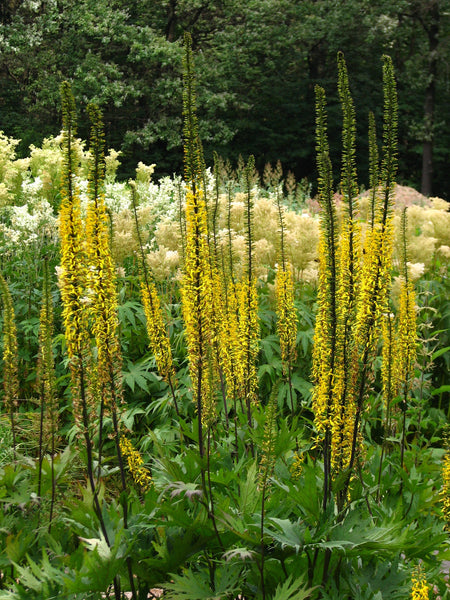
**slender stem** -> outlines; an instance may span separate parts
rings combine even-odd
[[[381,491],[381,479],[384,456],[387,444],[387,437],[390,427],[390,414],[391,400],[392,364],[393,359],[392,354],[392,325],[391,320],[388,316],[388,338],[387,342],[389,345],[387,360],[388,376],[386,387],[387,388],[386,409],[383,440],[382,444],[379,468],[378,472],[377,491],[376,500],[379,504]]]
[[[104,408],[104,398],[102,394],[100,406],[99,425],[99,432],[98,455],[98,460],[97,479],[99,483],[101,476],[101,463],[102,459],[103,441],[103,430]]]
[[[213,495],[212,488],[210,466],[211,439],[211,429],[209,426],[207,433],[207,473],[209,496],[209,508],[208,512],[212,522],[215,533],[221,548],[224,549],[224,547],[218,530],[215,516]]]
[[[52,434],[51,447],[51,499],[49,516],[49,520],[48,533],[51,534],[51,528],[52,524],[54,507],[56,495],[56,488],[55,467],[54,463],[55,447],[55,434],[53,426],[52,431],[51,436]]]
[[[41,492],[42,468],[43,456],[43,436],[44,414],[44,398],[43,385],[41,385],[41,393],[40,416],[39,436],[38,449],[38,484],[37,495],[40,500]]]
[[[174,407],[177,415],[180,419],[180,413],[178,404],[173,383],[172,377],[169,373],[168,380],[168,382],[172,397],[174,403]],[[181,438],[182,436],[182,432],[180,432]]]
[[[260,541],[261,561],[260,566],[261,590],[261,596],[262,600],[265,600],[266,597],[265,592],[265,588],[264,565],[265,557],[264,534],[264,528],[265,506],[266,477],[264,480],[262,491],[261,517],[260,520]]]
[[[222,367],[219,368],[219,373],[221,392],[222,397],[223,401],[224,410],[225,418],[225,425],[226,431],[228,434],[229,428],[229,420],[228,415],[227,398],[225,384]]]
[[[407,400],[407,384],[405,381],[404,388],[404,395],[402,403],[402,410],[403,414],[402,421],[402,427],[401,450],[401,457],[400,466],[402,470],[404,467],[404,457],[406,441],[406,422]]]
[[[85,441],[87,456],[87,469],[89,482],[93,496],[95,512],[96,512],[105,541],[109,547],[111,547],[99,500],[94,478],[93,469],[93,451],[91,438],[89,432],[89,417],[87,409],[87,405],[85,389],[85,378],[83,365],[82,364],[79,370],[81,403],[82,405],[83,433]],[[114,579],[114,592],[116,600],[121,600],[120,582],[117,576]]]

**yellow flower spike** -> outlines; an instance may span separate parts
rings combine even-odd
[[[237,288],[233,281],[229,280],[227,284],[227,292],[225,298],[225,305],[223,308],[223,317],[220,323],[220,343],[221,347],[220,358],[226,385],[227,395],[232,400],[234,411],[234,419],[236,425],[238,419],[237,408],[237,402],[240,401],[241,411],[243,411],[243,404],[242,397],[240,393],[240,383],[242,379],[241,370],[242,350],[239,333],[239,316]],[[235,446],[238,446],[237,437],[237,427],[235,427]]]
[[[277,425],[276,421],[277,411],[277,396],[278,386],[274,386],[269,401],[265,409],[265,414],[264,433],[261,448],[261,456],[259,464],[258,479],[258,488],[265,493],[269,486],[269,479],[273,471],[275,464],[275,448],[277,433]]]
[[[390,271],[393,243],[393,230],[392,219],[388,218],[385,226],[377,225],[371,230],[367,232],[364,257],[361,272],[361,282],[356,316],[355,331],[356,341],[360,350],[360,360],[364,356],[369,357],[376,349],[381,328],[382,316],[386,311],[388,299],[388,286],[390,279]]]
[[[165,325],[159,297],[155,284],[149,281],[148,287],[144,282],[141,282],[141,296],[146,317],[147,331],[150,341],[150,346],[155,358],[156,364],[161,377],[167,382],[171,381],[174,382],[175,376],[175,369],[173,363],[170,342]]]
[[[275,288],[278,320],[277,321],[277,327],[280,343],[281,356],[283,367],[283,372],[287,375],[289,370],[293,365],[296,359],[297,354],[296,345],[298,317],[294,302],[294,290],[291,265],[286,265],[286,268],[278,267],[275,282]]]
[[[87,286],[87,275],[86,260],[83,241],[84,235],[81,213],[79,191],[74,180],[79,166],[74,144],[74,137],[76,129],[75,103],[68,83],[64,82],[61,87],[63,120],[63,163],[61,175],[61,201],[59,219],[61,254],[60,288],[63,308],[62,316],[71,376],[71,386],[74,420],[79,429],[86,429],[89,424],[89,416],[92,406],[87,404],[88,399],[86,395],[87,382],[86,371],[89,358],[89,339],[87,325],[87,313],[84,302]]]
[[[398,394],[399,383],[397,370],[394,368],[397,345],[394,333],[393,320],[395,316],[391,313],[386,313],[382,321],[382,337],[383,341],[381,373],[382,383],[383,399],[384,407],[388,412],[390,403]]]
[[[50,436],[52,449],[54,446],[54,436],[56,435],[58,424],[58,404],[56,392],[56,378],[54,364],[52,344],[53,328],[53,309],[50,286],[50,279],[48,269],[48,261],[45,259],[44,266],[42,305],[40,313],[39,345],[37,377],[39,384],[41,397],[41,401],[45,407],[45,421],[48,428],[47,432]]]
[[[211,357],[212,329],[212,284],[207,235],[206,209],[201,190],[194,193],[189,190],[186,197],[186,242],[184,272],[181,286],[182,302],[182,309],[186,332],[193,396],[196,405],[199,418],[203,426],[210,426],[215,414],[215,408],[210,379],[210,369],[208,363]],[[200,446],[203,455],[202,440]]]
[[[428,584],[425,575],[420,572],[420,567],[413,572],[412,579],[411,600],[429,600],[429,592],[431,591],[431,587]]]
[[[87,280],[91,295],[91,301],[88,308],[92,321],[92,328],[97,348],[97,387],[105,406],[113,410],[121,403],[122,397],[121,372],[122,362],[118,330],[119,325],[115,267],[110,248],[110,233],[104,195],[104,176],[105,172],[103,127],[101,113],[97,106],[89,105],[88,110],[91,121],[91,159],[88,190],[89,201],[86,220],[86,256],[89,267]]]
[[[316,118],[317,162],[319,174],[319,201],[321,208],[320,226],[318,307],[314,340],[312,375],[315,385],[312,399],[315,423],[319,439],[323,438],[324,460],[324,508],[331,495],[331,485],[334,478],[347,469],[345,480],[337,499],[338,507],[342,508],[346,502],[357,455],[361,456],[361,436],[360,429],[369,380],[372,375],[371,363],[377,347],[383,314],[387,305],[392,249],[392,196],[396,170],[397,98],[392,63],[388,57],[384,58],[383,73],[385,102],[383,160],[373,210],[372,227],[367,231],[362,255],[355,200],[357,192],[355,164],[355,130],[353,102],[350,95],[344,57],[339,53],[339,92],[344,116],[341,185],[343,203],[338,211],[333,195],[332,169],[328,144],[325,93],[322,88],[316,86]],[[372,176],[375,157],[372,152]]]
[[[18,408],[19,387],[18,364],[18,356],[17,333],[14,308],[10,292],[7,283],[0,273],[0,294],[3,300],[3,356],[3,387],[4,393],[3,400],[6,410],[9,414],[11,425],[14,458],[16,454],[16,439],[15,414]]]
[[[305,454],[299,451],[294,452],[293,461],[291,465],[290,470],[291,476],[294,481],[297,481],[300,477],[302,473],[305,460]]]
[[[141,455],[138,450],[135,449],[129,439],[124,436],[120,436],[120,449],[123,457],[126,459],[129,471],[135,483],[145,492],[150,488],[153,482],[150,472],[145,466]]]
[[[416,323],[415,294],[413,286],[411,282],[402,279],[400,293],[398,317],[397,346],[396,358],[395,362],[397,379],[407,385],[414,367],[416,355],[417,328]]]
[[[15,314],[11,295],[7,283],[0,273],[0,293],[2,297],[4,310],[3,315],[3,382],[4,392],[3,401],[7,411],[11,414],[18,406],[19,387],[18,368],[18,357],[17,330],[15,320]]]
[[[258,399],[258,381],[256,363],[259,350],[258,302],[256,280],[250,281],[245,277],[238,285],[239,319],[239,332],[240,346],[239,387],[241,398],[246,402],[249,424],[251,419],[250,410],[251,406],[257,403]]]
[[[445,527],[447,531],[450,531],[450,450],[447,446],[447,451],[445,455],[443,460],[442,473],[442,478],[443,484],[442,489],[440,493],[440,497],[442,504],[442,515],[445,522]],[[448,447],[448,440],[447,445]]]
[[[313,395],[314,424],[320,435],[331,429],[332,419],[330,398],[333,372],[334,350],[333,337],[331,333],[333,310],[329,287],[329,270],[327,266],[327,261],[324,236],[322,234],[319,243],[319,274],[318,301],[319,309],[317,315],[314,336],[312,375],[316,383]]]

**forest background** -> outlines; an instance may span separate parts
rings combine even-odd
[[[233,162],[252,153],[260,170],[267,161],[281,161],[285,171],[292,170],[298,179],[316,180],[314,148],[314,85],[319,82],[329,94],[329,125],[333,163],[338,165],[341,120],[336,84],[336,53],[343,50],[350,71],[358,125],[357,142],[361,157],[368,157],[367,126],[369,108],[382,106],[379,82],[380,56],[386,52],[393,58],[399,91],[399,183],[412,185],[423,193],[450,199],[450,171],[448,167],[450,140],[450,0],[247,0],[77,0],[1,0],[0,5],[0,103],[1,127],[6,135],[21,139],[18,156],[27,156],[29,144],[40,145],[44,137],[60,133],[60,83],[68,78],[82,110],[90,100],[96,102],[104,112],[107,146],[122,151],[119,177],[131,177],[139,159],[147,164],[156,163],[156,176],[182,171],[182,32],[190,31],[197,60],[199,123],[207,164],[211,164],[212,149]],[[368,186],[368,164],[362,159],[358,165],[361,184]],[[88,138],[86,119],[82,117],[79,134],[84,139]]]

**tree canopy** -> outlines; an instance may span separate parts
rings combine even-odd
[[[60,128],[59,88],[62,80],[69,79],[82,110],[92,100],[103,108],[108,145],[122,151],[122,176],[129,176],[139,160],[157,164],[157,173],[181,172],[182,114],[181,72],[183,32],[191,32],[198,76],[199,127],[207,161],[214,150],[233,161],[253,153],[260,169],[266,161],[280,160],[299,177],[315,178],[314,147],[314,87],[317,82],[326,89],[329,100],[330,137],[338,166],[341,122],[336,79],[336,56],[339,49],[345,53],[358,122],[357,142],[361,150],[367,148],[368,113],[380,105],[381,55],[392,55],[399,88],[400,158],[399,180],[447,198],[450,181],[447,165],[450,142],[449,119],[449,28],[450,0],[348,1],[316,0],[174,0],[6,0],[0,8],[0,127],[6,134],[22,140],[19,150],[25,153],[30,143],[39,144],[45,136],[56,134]],[[359,165],[361,184],[368,186],[368,163]],[[382,115],[375,112],[378,123]]]

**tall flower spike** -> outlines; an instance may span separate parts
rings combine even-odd
[[[121,436],[120,441],[120,447],[122,455],[126,459],[129,471],[135,483],[141,488],[143,492],[147,491],[152,485],[152,478],[149,470],[145,466],[141,455],[138,450],[135,449],[129,439],[124,436]]]
[[[240,395],[243,400],[246,407],[248,424],[251,426],[252,420],[252,406],[257,403],[258,393],[258,381],[256,363],[259,349],[258,299],[257,295],[256,280],[250,281],[245,278],[237,284],[238,295],[239,321],[240,357],[239,363]]]
[[[122,394],[121,369],[122,361],[118,330],[119,326],[115,268],[111,253],[108,220],[104,197],[104,179],[105,171],[103,126],[101,112],[96,105],[88,105],[88,112],[91,122],[90,150],[91,156],[88,190],[89,201],[86,220],[87,258],[89,266],[88,281],[92,296],[89,310],[92,321],[92,331],[94,335],[97,349],[97,384],[103,406],[113,411],[121,404]]]
[[[54,450],[54,443],[58,425],[58,404],[56,390],[56,376],[55,372],[52,346],[53,326],[53,308],[50,285],[50,280],[48,264],[48,260],[45,258],[44,265],[42,303],[40,314],[39,345],[37,376],[38,380],[42,404],[45,409],[46,432],[50,437],[50,443],[52,447],[52,455]]]
[[[443,484],[440,493],[440,498],[442,505],[442,516],[445,523],[445,529],[450,532],[450,445],[448,437],[448,430],[446,433],[445,440],[446,452],[443,459],[442,472],[442,480]]]
[[[407,237],[406,239],[407,223],[407,209],[405,207],[402,213],[401,226],[402,231],[403,253],[402,261],[403,271],[403,276],[401,281],[398,316],[397,335],[397,349],[394,364],[396,374],[402,394],[402,408],[403,414],[401,448],[401,465],[403,468],[404,460],[404,453],[406,441],[406,414],[411,386],[416,356],[417,329],[415,303],[415,294],[413,285],[408,276]]]
[[[297,353],[296,345],[298,317],[294,303],[294,288],[292,274],[292,267],[287,262],[284,270],[280,265],[277,269],[275,284],[275,288],[277,304],[277,327],[280,343],[281,357],[285,374],[288,376],[296,359]]]
[[[369,356],[374,350],[377,343],[381,322],[381,318],[386,309],[388,287],[390,279],[389,271],[391,262],[393,233],[392,214],[393,194],[397,164],[397,100],[396,87],[392,62],[390,57],[385,56],[383,60],[384,108],[383,143],[383,157],[381,170],[380,191],[374,228],[366,235],[365,251],[361,277],[362,281],[356,320],[356,336],[362,353],[360,357],[364,363]]]
[[[218,225],[219,213],[220,203],[219,205],[220,193],[220,168],[219,157],[216,151],[214,151],[214,206],[212,220],[213,249],[213,257],[215,266],[218,267],[219,263],[218,238],[218,233],[217,229]]]
[[[254,248],[253,231],[253,211],[254,205],[252,191],[255,166],[254,157],[250,156],[244,169],[245,191],[246,196],[245,217],[245,233],[247,249],[247,257],[245,271],[246,278],[250,281],[253,279],[253,252]]]
[[[355,162],[356,126],[354,105],[350,91],[346,66],[343,54],[338,52],[338,88],[343,114],[341,188],[343,199],[340,230],[341,230],[338,258],[337,315],[336,344],[336,356],[333,389],[332,459],[332,465],[339,473],[349,465],[355,410],[355,380],[351,357],[353,343],[352,334],[352,327],[355,317],[360,257],[360,232],[356,217],[356,197],[358,192]]]
[[[384,108],[384,131],[383,157],[379,190],[379,196],[373,229],[367,231],[360,277],[361,282],[359,286],[358,301],[354,326],[354,354],[351,361],[356,368],[355,374],[357,389],[355,417],[348,473],[342,494],[346,495],[357,453],[359,433],[368,376],[372,358],[377,347],[383,315],[387,308],[393,240],[392,207],[397,162],[396,158],[397,138],[397,97],[393,66],[390,57],[384,57],[383,62]]]
[[[413,285],[408,276],[407,237],[406,238],[407,220],[407,210],[405,207],[402,213],[402,222],[401,227],[402,231],[403,251],[403,276],[401,283],[399,303],[397,344],[398,348],[396,355],[397,376],[399,381],[408,389],[411,374],[413,370],[416,354],[417,328],[416,322],[415,299],[415,294]]]
[[[355,319],[357,288],[359,269],[359,230],[356,221],[349,216],[347,209],[343,208],[339,249],[337,258],[338,268],[336,315],[336,334],[332,400],[332,466],[339,473],[349,465],[355,410],[355,366],[352,361],[353,347],[353,331],[352,327]]]
[[[89,188],[90,204],[87,217],[88,247],[83,243],[83,229],[80,213],[80,200],[75,180],[78,165],[73,145],[75,128],[75,104],[70,85],[65,81],[61,87],[63,118],[63,165],[61,183],[60,231],[61,249],[63,320],[70,363],[73,410],[76,423],[83,434],[87,455],[88,478],[93,496],[95,509],[106,543],[110,545],[94,478],[92,429],[97,420],[96,408],[97,390],[113,403],[116,395],[117,378],[121,366],[109,361],[117,345],[117,341],[108,337],[115,335],[114,309],[115,291],[110,300],[105,296],[112,288],[107,285],[114,285],[114,270],[110,282],[104,280],[111,275],[108,259],[104,260],[103,252],[110,253],[106,214],[101,212],[103,186],[104,164],[100,112],[91,108],[92,124],[92,159],[89,177]],[[93,328],[98,351],[97,364],[93,363],[90,354],[88,324],[88,316],[94,316]],[[120,586],[117,575],[114,579],[115,597],[120,597]],[[90,277],[87,266],[87,254],[93,262]],[[118,453],[122,484],[124,480],[120,451]],[[117,424],[116,413],[112,410],[113,422]],[[92,203],[98,207],[98,213],[94,214]],[[111,384],[107,392],[105,384],[107,379]],[[124,525],[126,529],[126,510],[124,506]],[[131,590],[134,585],[130,577]],[[105,290],[100,290],[104,282]],[[105,305],[100,305],[103,297]],[[116,434],[116,448],[118,441]]]
[[[278,211],[280,235],[280,264],[277,269],[275,283],[276,301],[277,323],[283,372],[289,387],[290,405],[292,416],[294,416],[294,395],[292,387],[291,374],[292,368],[297,356],[296,344],[297,336],[297,314],[294,302],[294,289],[291,265],[287,263],[285,253],[285,232],[284,209],[281,203],[280,195],[280,191],[277,187],[276,199]]]
[[[337,220],[333,199],[332,165],[329,156],[329,148],[327,135],[325,90],[316,85],[316,139],[317,163],[319,175],[319,200],[321,207],[319,249],[319,266],[318,309],[314,337],[313,360],[312,373],[315,384],[313,399],[314,422],[319,435],[324,437],[324,496],[323,503],[325,508],[330,494],[331,462],[331,434],[333,422],[333,377],[336,359],[337,307],[336,290],[338,278],[337,252],[338,242]]]
[[[76,128],[75,104],[69,83],[63,82],[61,89],[63,124],[63,163],[61,177],[61,202],[59,220],[61,247],[61,296],[63,308],[62,315],[71,375],[71,387],[74,419],[80,430],[87,430],[90,423],[90,412],[93,406],[88,406],[86,371],[89,353],[89,342],[86,305],[91,300],[86,296],[87,282],[87,273],[85,252],[83,242],[83,228],[80,211],[80,199],[75,179],[78,168],[78,160],[74,143]]]
[[[350,92],[347,69],[343,53],[339,51],[338,56],[338,90],[342,108],[343,114],[342,147],[343,145],[342,160],[341,190],[348,208],[348,212],[350,219],[354,218],[353,204],[358,192],[355,158],[356,154],[355,142],[356,136],[356,125],[355,112],[353,100]]]
[[[257,402],[258,381],[256,363],[259,347],[258,299],[257,295],[256,280],[253,274],[253,202],[252,191],[254,172],[254,157],[250,156],[244,170],[244,174],[246,193],[246,219],[245,231],[247,250],[247,258],[242,280],[239,285],[239,329],[242,357],[240,370],[241,384],[241,396],[245,402],[248,424],[251,428],[252,420],[252,405]]]
[[[377,192],[379,180],[379,165],[378,150],[376,132],[376,126],[374,112],[369,112],[369,132],[368,136],[369,144],[369,187],[371,188],[370,203],[370,225],[373,229],[375,222]]]
[[[198,132],[198,125],[196,109],[196,98],[194,66],[192,47],[192,39],[189,33],[185,31],[184,38],[185,51],[183,59],[183,113],[184,127],[183,131],[184,139],[184,162],[185,180],[191,187],[194,194],[196,189],[201,186],[204,162],[203,155]]]
[[[175,380],[175,369],[173,363],[172,354],[169,337],[164,322],[161,304],[155,284],[151,282],[146,283],[142,280],[141,287],[141,295],[146,318],[147,330],[150,342],[150,346],[155,358],[156,364],[161,377],[168,383],[174,384]]]
[[[147,332],[150,343],[150,347],[154,355],[157,368],[161,376],[168,384],[170,388],[176,412],[179,416],[179,411],[175,393],[176,381],[175,368],[173,362],[172,354],[169,335],[166,329],[161,304],[157,290],[146,261],[137,211],[136,194],[136,189],[133,181],[131,193],[132,203],[132,207],[139,247],[142,271],[141,278],[141,297],[145,315]]]
[[[239,383],[238,369],[241,358],[241,350],[239,332],[238,298],[236,286],[231,280],[227,285],[226,305],[224,306],[225,315],[221,322],[221,337],[226,351],[221,353],[221,362],[226,382],[228,394],[234,400],[234,405],[238,397]]]
[[[197,408],[199,452],[202,458],[205,451],[203,429],[211,425],[215,415],[215,411],[211,381],[212,370],[209,363],[212,355],[211,313],[212,309],[212,288],[206,207],[202,185],[202,171],[203,161],[201,147],[199,142],[195,100],[195,83],[191,39],[189,34],[185,34],[185,45],[183,87],[184,145],[185,178],[187,187],[186,204],[186,239],[184,269],[181,289],[182,301],[182,308],[187,340],[190,375],[192,384],[193,398]]]
[[[182,302],[183,314],[187,337],[190,372],[194,399],[196,403],[199,420],[205,428],[211,423],[214,413],[212,394],[208,373],[210,372],[208,362],[211,356],[212,287],[207,236],[206,211],[200,190],[195,195],[189,190],[187,194],[186,211],[187,234],[186,245],[185,265],[182,283]],[[201,454],[204,449],[201,443]]]
[[[54,464],[56,444],[56,439],[58,428],[58,400],[56,390],[56,377],[54,363],[52,343],[53,329],[53,309],[48,261],[45,257],[44,262],[42,301],[40,315],[39,344],[37,374],[40,395],[41,409],[41,419],[39,448],[38,498],[41,494],[42,464],[44,445],[50,450],[51,470],[51,499],[48,531],[51,531],[53,516],[53,511],[56,493],[56,484]]]
[[[383,195],[380,219],[381,223],[385,226],[392,212],[392,204],[397,168],[397,141],[398,119],[398,108],[397,93],[394,70],[392,59],[388,56],[383,56],[384,110],[383,135],[383,156],[381,168],[381,181],[383,188]]]
[[[18,356],[17,333],[13,303],[9,289],[4,277],[0,273],[0,291],[3,301],[3,356],[3,374],[4,404],[6,411],[10,414],[13,442],[13,451],[15,456],[16,441],[15,438],[15,422],[14,415],[18,407],[19,388],[18,365]]]
[[[275,447],[277,431],[277,425],[276,421],[277,411],[277,397],[278,387],[275,386],[272,392],[265,410],[265,416],[264,433],[262,442],[260,463],[259,464],[258,478],[259,488],[265,493],[268,481],[272,473],[275,463]]]

